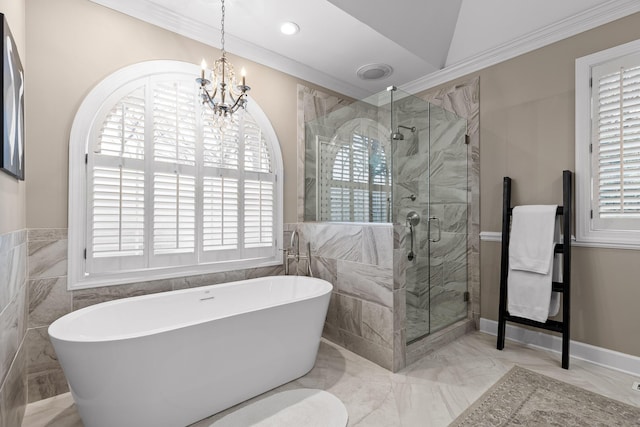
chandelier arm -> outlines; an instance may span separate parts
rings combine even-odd
[[[234,112],[239,108],[244,108],[244,102],[245,94],[243,94],[237,98],[234,103],[232,107],[231,106],[231,111]],[[241,103],[240,104],[240,105],[237,104]]]

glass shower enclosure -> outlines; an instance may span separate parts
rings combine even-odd
[[[390,86],[388,90],[348,105],[305,124],[305,192],[304,221],[372,222],[392,223],[403,231],[400,242],[406,267],[403,280],[406,294],[406,331],[407,343],[413,342],[467,317],[467,233],[468,199],[466,121],[447,110]]]

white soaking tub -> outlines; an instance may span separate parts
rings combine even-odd
[[[68,314],[55,321],[49,328],[49,334],[67,379],[78,410],[86,427],[166,426],[174,427],[185,426],[304,375],[314,366],[332,288],[331,283],[318,279],[295,276],[276,276],[128,298],[94,305]]]

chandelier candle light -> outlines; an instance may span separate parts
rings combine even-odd
[[[200,94],[203,103],[209,106],[214,111],[214,116],[223,117],[229,117],[240,108],[244,109],[247,102],[247,92],[251,89],[246,84],[246,73],[243,67],[241,71],[242,84],[236,84],[236,78],[233,66],[228,60],[226,56],[225,45],[225,32],[224,28],[225,12],[224,0],[222,0],[221,37],[221,46],[222,56],[214,62],[212,70],[212,81],[206,78],[205,74],[207,65],[203,58],[201,65],[202,67],[200,77],[195,80],[200,86]],[[208,88],[211,84],[213,93]]]

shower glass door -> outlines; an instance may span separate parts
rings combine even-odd
[[[393,222],[405,227],[404,242],[406,269],[405,281],[406,289],[406,330],[407,342],[416,341],[467,316],[467,168],[466,121],[447,111],[421,99],[394,89],[390,94],[391,151],[393,156],[392,171]]]
[[[429,237],[428,241],[430,274],[429,279],[430,334],[467,317],[468,296],[467,291],[467,237],[468,211],[467,146],[465,137],[467,129],[465,120],[438,106],[430,105],[430,143],[429,166]]]

